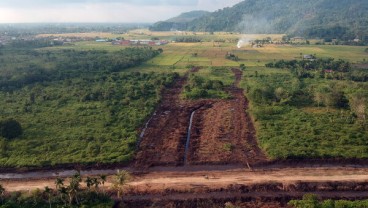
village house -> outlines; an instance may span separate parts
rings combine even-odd
[[[304,55],[303,54],[303,59],[306,60],[311,60],[312,61],[316,59],[314,55],[308,54]]]

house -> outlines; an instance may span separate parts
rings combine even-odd
[[[352,41],[356,42],[360,42],[360,39],[356,38]]]
[[[305,54],[307,55],[303,55],[303,59],[310,60],[315,60],[315,56],[310,54]]]
[[[294,37],[289,40],[293,41],[305,41],[305,38],[301,37]]]

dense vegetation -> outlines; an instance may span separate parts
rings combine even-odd
[[[295,208],[361,208],[368,207],[368,200],[346,201],[348,200],[329,200],[319,201],[317,196],[313,194],[308,194],[304,195],[302,200],[293,200],[288,203],[291,206]]]
[[[279,0],[248,0],[240,3],[230,8],[225,8],[198,18],[188,23],[186,28],[182,27],[181,30],[204,31],[210,32],[213,31],[237,31],[252,34],[261,34],[268,33],[273,34],[277,33],[281,34],[285,33],[304,36],[310,38],[323,38],[327,40],[338,39],[344,41],[354,40],[357,37],[367,43],[368,39],[367,33],[368,29],[368,17],[366,12],[368,8],[368,2],[364,0],[345,0],[337,2],[332,0],[315,0],[311,1],[297,0],[284,0],[280,2]],[[162,22],[151,29],[158,30],[163,30],[167,28],[159,26],[167,24],[170,22]]]
[[[273,63],[267,63],[265,67],[273,68],[277,68],[281,69],[286,68],[290,70],[294,75],[300,78],[315,77],[323,77],[331,79],[341,79],[339,80],[347,79],[351,79],[351,75],[352,67],[348,61],[340,60],[335,61],[333,58],[329,58],[325,59],[301,60],[294,60],[290,61],[280,60]]]
[[[190,74],[189,79],[187,84],[184,88],[183,94],[184,98],[189,99],[212,98],[228,99],[230,95],[224,91],[226,86],[221,79],[222,76],[228,76],[229,71],[225,67],[215,68],[209,69],[210,72],[204,76],[200,74]]]
[[[150,25],[150,30],[155,31],[162,31],[181,30],[185,30],[187,26],[188,23],[196,19],[205,15],[209,14],[211,12],[203,11],[193,11],[189,12],[183,13],[176,17],[169,19],[165,21],[161,21],[156,23],[151,26]]]
[[[160,98],[160,92],[162,88],[171,84],[178,74],[141,73],[137,72],[131,73],[121,72],[124,68],[136,65],[160,53],[149,48],[130,48],[116,52],[64,50],[60,51],[22,50],[18,51],[10,50],[4,50],[0,59],[3,64],[0,71],[0,98],[0,121],[13,118],[22,124],[23,135],[16,139],[9,140],[4,138],[0,138],[0,161],[2,167],[31,166],[39,166],[72,163],[93,163],[98,162],[109,163],[126,161],[130,159],[136,146],[137,130],[152,112]]]
[[[0,56],[0,62],[2,65],[0,73],[0,90],[9,90],[18,89],[27,85],[35,83],[39,83],[60,80],[64,80],[76,77],[86,77],[107,74],[105,73],[117,72],[129,67],[135,66],[159,54],[160,50],[153,50],[150,48],[129,48],[115,52],[99,51],[95,50],[91,51],[62,50],[60,51],[43,51],[28,49],[21,50],[11,48],[9,49],[4,49]],[[25,41],[23,47],[30,47]]]
[[[367,140],[368,130],[366,119],[368,95],[366,90],[368,83],[345,80],[334,80],[327,77],[319,76],[299,76],[292,71],[294,70],[258,68],[246,68],[242,85],[246,90],[248,96],[252,103],[251,111],[256,121],[258,138],[262,147],[271,158],[328,158],[332,157],[339,158],[368,158]]]

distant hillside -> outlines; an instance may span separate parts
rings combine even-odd
[[[156,23],[152,26],[151,25],[150,30],[155,31],[161,31],[178,30],[183,30],[187,29],[189,21],[190,22],[205,15],[210,14],[210,12],[204,11],[190,11],[192,12],[183,13],[180,15],[176,17],[169,19],[165,21],[161,21]]]
[[[222,9],[195,19],[188,23],[186,28],[181,28],[193,31],[237,31],[247,33],[285,33],[310,37],[337,38],[342,39],[359,37],[368,38],[368,0],[246,0],[232,7]]]

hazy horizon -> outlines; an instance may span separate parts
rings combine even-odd
[[[231,6],[242,1],[242,0],[174,0],[125,0],[62,0],[53,1],[41,0],[33,0],[32,2],[24,0],[2,0],[0,3],[0,23],[4,24],[25,23],[153,23],[158,21],[165,20],[178,15],[181,13],[196,10],[214,11],[222,8]]]

